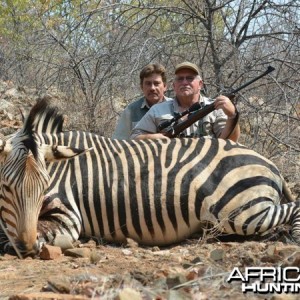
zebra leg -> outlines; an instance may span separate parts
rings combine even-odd
[[[266,214],[261,214],[261,221],[262,222],[258,223],[260,227],[257,233],[263,234],[267,233],[271,229],[281,225],[291,225],[291,234],[293,239],[296,243],[300,245],[300,201],[296,201],[298,202],[289,203],[278,205],[271,206],[268,211],[265,210]]]
[[[256,201],[258,202],[252,201],[245,205],[240,206],[236,208],[228,215],[228,210],[224,210],[217,216],[218,224],[222,227],[224,232],[231,234],[236,234],[244,236],[257,235],[267,235],[272,229],[281,225],[289,225],[292,227],[291,232],[293,240],[300,245],[300,201],[293,202],[282,204],[274,204],[270,199],[266,200]],[[228,218],[225,218],[227,214]]]
[[[292,236],[295,241],[299,246],[300,244],[300,200],[299,200],[295,203],[289,203],[292,207],[292,204],[294,204],[293,214],[291,219],[292,231]]]
[[[79,237],[81,230],[81,219],[80,215],[75,213],[71,208],[66,206],[61,199],[48,196],[44,200],[42,209],[41,210],[38,221],[38,239],[40,244],[47,243],[53,244],[54,239],[58,235],[63,235],[71,241],[76,241]]]

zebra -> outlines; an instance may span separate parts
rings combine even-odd
[[[63,235],[75,241],[82,237],[96,237],[108,242],[123,243],[128,237],[143,245],[165,246],[180,242],[201,230],[205,221],[211,223],[221,232],[245,236],[265,234],[277,226],[284,224],[290,224],[292,236],[296,243],[300,243],[300,220],[299,201],[291,201],[285,187],[285,183],[277,167],[268,159],[242,145],[229,140],[205,138],[184,138],[145,140],[115,140],[85,131],[62,131],[63,116],[45,100],[40,100],[33,107],[22,128],[14,135],[0,139],[0,215],[9,236],[24,257],[37,255],[43,243],[52,243],[57,235]],[[284,194],[288,203],[280,203]]]

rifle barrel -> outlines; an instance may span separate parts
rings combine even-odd
[[[263,77],[271,72],[275,70],[275,68],[271,66],[268,66],[267,70],[265,72],[249,81],[244,84],[236,89],[232,91],[232,94],[234,94],[243,89],[254,82]]]

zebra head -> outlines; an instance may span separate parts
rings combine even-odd
[[[39,215],[43,202],[45,192],[49,185],[50,177],[46,168],[46,162],[50,162],[72,158],[87,150],[74,149],[64,146],[44,144],[40,142],[39,136],[45,133],[54,134],[61,131],[63,120],[62,116],[58,114],[56,109],[51,108],[46,101],[39,101],[32,109],[28,117],[25,121],[23,128],[14,135],[0,139],[0,217],[6,226],[5,230],[9,239],[19,251],[22,256],[34,256],[39,250],[39,244],[37,228]]]

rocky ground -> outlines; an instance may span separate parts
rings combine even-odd
[[[221,242],[215,238],[207,238],[194,237],[180,244],[166,248],[150,247],[141,247],[131,240],[125,245],[116,245],[99,243],[93,240],[79,242],[71,246],[72,248],[62,252],[60,248],[46,247],[39,257],[22,259],[12,255],[0,255],[0,299],[20,299],[24,300],[43,299],[105,299],[128,300],[151,299],[159,300],[168,299],[200,299],[297,299],[296,296],[283,294],[264,294],[242,293],[240,282],[226,282],[234,267],[239,267],[243,273],[245,267],[255,266],[262,267],[282,267],[287,266],[300,267],[300,247],[291,243],[286,234],[279,233],[268,240],[252,241],[248,240],[241,242],[234,240]],[[6,135],[12,133],[22,125],[22,113],[26,113],[39,96],[34,90],[25,90],[14,86],[9,82],[0,82],[0,133]],[[298,277],[297,273],[288,275],[292,277]]]
[[[20,300],[45,299],[108,299],[131,300],[154,299],[158,300],[167,299],[255,299],[298,299],[290,295],[284,295],[242,293],[240,282],[235,281],[228,284],[227,280],[234,267],[238,267],[243,273],[245,267],[255,266],[268,267],[300,266],[300,247],[294,245],[276,237],[276,241],[263,241],[220,242],[216,239],[209,239],[205,240],[197,238],[188,240],[178,245],[161,249],[157,247],[141,247],[129,239],[127,245],[99,245],[93,240],[75,244],[63,254],[57,253],[52,246],[49,250],[50,256],[22,259],[6,254],[0,257],[0,299]]]

